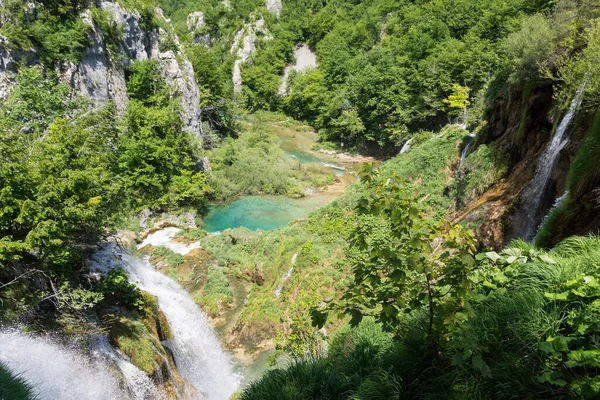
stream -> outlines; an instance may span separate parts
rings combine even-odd
[[[87,399],[92,400],[132,399],[139,400],[163,400],[164,395],[147,375],[131,363],[129,359],[110,343],[108,336],[89,337],[89,347],[84,343],[64,344],[57,338],[27,334],[16,328],[0,330],[0,361],[13,373],[21,376],[33,385],[35,394],[39,400]],[[128,273],[130,282],[156,297],[160,308],[168,320],[174,338],[162,343],[172,351],[177,367],[183,377],[198,391],[203,400],[226,400],[246,382],[256,379],[264,370],[267,354],[243,373],[231,354],[224,350],[208,319],[189,294],[174,280],[158,271],[147,258],[139,259],[128,253],[114,242],[106,243],[91,257],[90,270],[106,274],[118,266]],[[303,164],[318,163],[327,167],[338,177],[335,184],[301,199],[293,199],[282,196],[247,196],[229,204],[212,207],[204,221],[204,229],[210,232],[218,232],[230,228],[241,226],[254,230],[267,230],[279,228],[294,220],[305,218],[313,211],[337,199],[356,178],[350,171],[356,164],[341,164],[334,156],[313,151],[312,147],[317,138],[313,131],[294,131],[282,128],[279,136],[281,146],[289,157]],[[173,240],[179,228],[166,228],[148,235],[138,248],[148,245],[164,246],[183,256],[198,247],[200,243],[186,244]],[[293,267],[284,278],[282,284],[292,273]]]
[[[286,196],[245,196],[230,203],[214,205],[210,207],[204,219],[202,228],[210,233],[218,233],[228,229],[239,227],[245,227],[251,230],[262,230],[266,231],[283,227],[295,220],[306,218],[311,212],[330,203],[344,193],[345,189],[355,181],[353,173],[357,164],[345,163],[340,161],[331,155],[312,150],[318,139],[317,133],[311,130],[305,129],[298,130],[284,127],[277,127],[277,133],[281,147],[287,156],[303,164],[317,163],[330,169],[337,178],[337,183],[324,190],[318,190],[308,196],[298,199],[293,199]]]
[[[95,254],[92,268],[105,273],[117,267],[123,268],[129,274],[129,280],[140,288],[157,297],[159,306],[168,320],[173,336],[167,345],[173,353],[179,371],[193,386],[209,400],[227,400],[239,387],[242,378],[235,370],[233,358],[223,350],[219,341],[206,316],[199,308],[191,297],[177,282],[160,272],[146,259],[141,260],[120,249],[115,243],[111,243]],[[156,232],[149,237],[158,242],[167,240],[173,233],[172,228]],[[180,253],[185,253],[189,249],[182,249]]]

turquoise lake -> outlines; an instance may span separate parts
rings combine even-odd
[[[352,166],[341,163],[332,156],[314,151],[312,148],[317,141],[318,136],[313,130],[299,129],[292,127],[274,125],[282,149],[287,156],[303,164],[317,163],[327,167],[344,183],[335,190],[330,190],[323,192],[318,192],[311,196],[295,200],[285,196],[245,196],[230,203],[211,206],[203,221],[203,229],[211,233],[223,231],[230,228],[245,227],[251,230],[271,230],[286,226],[292,221],[299,219],[305,219],[312,212],[339,197],[354,180],[348,173]]]
[[[203,222],[203,229],[210,233],[219,232],[230,228],[245,227],[251,230],[270,230],[282,227],[294,220],[306,218],[310,213],[334,200],[338,195],[334,194],[318,193],[311,197],[299,199],[293,199],[283,196],[247,196],[228,204],[211,207]]]

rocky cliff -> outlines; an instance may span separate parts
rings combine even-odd
[[[527,188],[534,178],[541,157],[556,131],[565,114],[565,108],[555,102],[553,85],[549,82],[509,87],[507,85],[498,91],[488,104],[487,123],[478,136],[474,149],[481,145],[493,145],[497,162],[505,171],[502,178],[480,196],[454,215],[455,220],[476,222],[476,233],[483,246],[499,249],[512,239],[522,237],[523,228],[529,224],[540,225],[556,201],[568,188],[572,166],[579,152],[583,150],[582,142],[590,135],[594,114],[580,110],[573,124],[569,129],[568,142],[559,154],[557,162],[553,169],[546,189],[536,212],[537,218],[532,222],[528,216],[530,210],[525,210],[526,204],[523,200]],[[572,218],[570,222],[561,224],[560,230],[581,234],[594,230],[589,226],[583,231],[581,224]],[[598,220],[590,213],[591,220]]]
[[[179,97],[185,130],[202,138],[202,131],[199,87],[194,75],[194,70],[168,20],[162,14],[160,9],[154,10],[154,24],[148,24],[137,10],[127,10],[117,2],[101,0],[97,4],[97,8],[104,12],[110,24],[116,24],[119,37],[109,36],[94,19],[90,9],[83,11],[80,16],[83,22],[89,27],[88,44],[79,63],[64,63],[56,67],[61,80],[70,84],[76,91],[98,103],[114,101],[119,112],[123,112],[127,108],[128,100],[125,78],[125,73],[131,62],[152,59],[158,60],[165,80]],[[0,37],[0,98],[7,98],[15,75],[18,62],[23,61],[28,65],[40,64],[36,49],[13,51],[9,50],[6,37]],[[1,19],[10,20],[10,15],[4,15]],[[35,3],[30,3],[30,7],[35,7]]]

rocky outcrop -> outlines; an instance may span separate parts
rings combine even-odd
[[[265,4],[268,11],[272,13],[278,17],[280,17],[282,10],[282,1],[280,0],[266,0],[266,4]]]
[[[279,86],[278,93],[281,95],[287,95],[287,84],[289,77],[290,71],[304,72],[313,68],[317,68],[318,64],[316,58],[316,54],[305,44],[298,44],[296,48],[294,56],[295,56],[295,63],[291,65],[286,66],[280,87]]]
[[[132,364],[148,375],[168,399],[182,399],[189,400],[202,398],[192,384],[183,377],[177,368],[173,355],[167,346],[162,345],[173,338],[170,326],[164,314],[158,306],[156,298],[148,293],[141,291],[144,302],[144,308],[139,318],[122,316],[115,319],[109,331],[110,340],[120,351],[128,357]]]
[[[272,38],[265,26],[265,22],[263,18],[255,19],[244,25],[244,27],[236,33],[230,52],[232,53],[236,53],[237,57],[234,63],[233,74],[232,79],[234,88],[234,92],[240,92],[242,87],[241,65],[249,60],[256,49],[256,43],[260,35],[263,40],[271,40]]]
[[[553,86],[549,83],[529,83],[519,88],[507,88],[501,91],[489,105],[487,112],[487,125],[477,137],[476,147],[482,144],[493,144],[498,159],[504,160],[506,171],[504,178],[453,216],[454,221],[472,222],[476,227],[476,235],[483,247],[500,249],[509,241],[520,236],[524,224],[531,222],[523,218],[522,208],[525,203],[522,197],[527,195],[525,190],[534,177],[538,163],[563,116],[553,97]],[[561,152],[540,206],[540,215],[545,215],[552,207],[556,199],[566,190],[569,171],[575,157],[581,148],[583,140],[591,129],[593,114],[581,112],[574,124],[568,143]],[[575,223],[563,223],[558,229],[565,232],[586,233],[591,230],[579,229],[583,224],[579,221]],[[593,221],[598,209],[589,212],[588,221]]]
[[[4,99],[9,96],[11,85],[12,87],[13,81],[11,72],[15,67],[15,61],[12,56],[12,55],[7,49],[7,42],[5,37],[0,36],[0,100]]]
[[[136,11],[125,10],[118,2],[104,0],[98,3],[100,8],[107,11],[115,23],[122,27],[122,38],[106,38],[100,27],[94,22],[89,10],[82,13],[80,18],[90,27],[89,44],[85,50],[80,63],[63,66],[60,72],[61,81],[67,82],[77,91],[95,102],[100,103],[111,100],[115,103],[118,111],[122,113],[127,108],[128,100],[125,82],[125,72],[132,62],[153,59],[158,60],[165,80],[179,96],[184,129],[202,138],[200,99],[200,93],[193,69],[177,37],[172,31],[168,32],[161,28],[154,28],[148,31],[142,28],[141,15]],[[16,65],[14,60],[22,59],[24,55],[10,53],[3,44],[4,40],[0,37],[0,98],[6,97],[12,83]],[[166,27],[168,22],[157,8],[156,17],[164,20]],[[116,53],[111,56],[108,50],[112,45]]]
[[[189,14],[186,21],[187,23],[187,27],[189,31],[196,31],[200,30],[205,27],[204,14],[204,13],[200,11],[196,11]]]

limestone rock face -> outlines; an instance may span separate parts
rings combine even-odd
[[[11,72],[15,66],[15,61],[12,56],[12,55],[6,48],[6,38],[0,35],[0,100],[5,99],[9,95],[12,84],[12,79]]]
[[[266,7],[268,11],[269,11],[278,17],[281,15],[282,7],[282,1],[280,0],[266,0]]]
[[[100,28],[94,22],[88,9],[81,14],[82,21],[90,27],[89,44],[85,50],[80,63],[65,65],[60,68],[59,75],[62,81],[68,83],[79,93],[97,103],[113,101],[119,113],[123,113],[127,109],[128,98],[125,80],[125,72],[132,62],[153,59],[158,60],[165,81],[178,95],[180,99],[184,129],[201,138],[202,134],[200,99],[200,93],[193,69],[176,35],[159,28],[148,31],[141,28],[141,17],[138,12],[124,9],[118,2],[103,0],[98,3],[100,8],[108,11],[114,21],[123,28],[123,36],[119,43],[111,43],[117,55],[113,60],[108,51],[108,40]],[[16,61],[25,58],[28,64],[36,64],[35,53],[19,54],[8,52],[5,38],[0,37],[0,99],[6,98],[12,85],[16,67]],[[164,18],[161,10],[156,9],[156,16],[170,22]]]
[[[236,54],[237,58],[234,64],[232,79],[235,92],[240,92],[242,87],[241,65],[249,60],[256,49],[256,43],[260,36],[263,40],[271,40],[272,37],[265,26],[265,22],[263,18],[260,18],[245,24],[243,28],[236,33],[230,52]]]
[[[204,14],[204,13],[200,11],[195,11],[197,12],[190,13],[187,18],[187,26],[188,30],[192,32],[197,31],[205,27]]]

